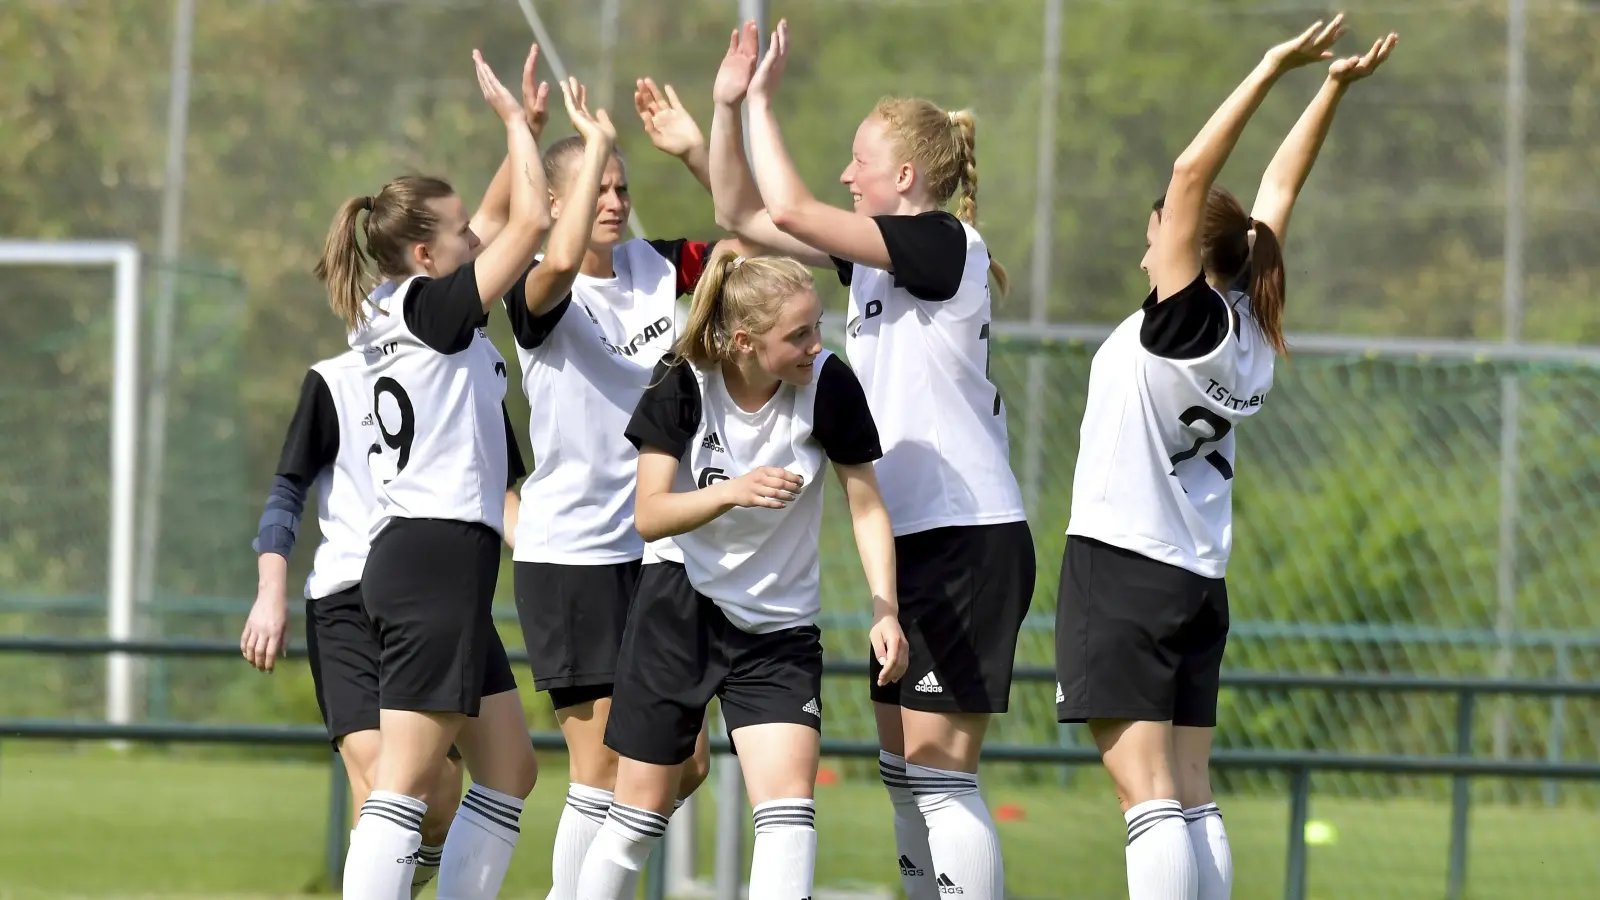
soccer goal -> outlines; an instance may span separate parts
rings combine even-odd
[[[39,569],[16,580],[13,605],[32,599],[47,612],[63,594],[105,592],[107,635],[114,640],[131,640],[134,632],[134,528],[138,413],[141,256],[134,243],[99,241],[0,240],[0,264],[7,268],[6,387],[9,396],[3,406],[5,442],[0,449],[0,478],[23,501],[10,506],[1,539],[16,548],[15,557],[41,559]],[[110,654],[106,669],[106,718],[115,724],[131,721],[133,707],[133,663],[129,654]],[[78,587],[77,578],[94,578],[95,560],[80,560],[84,553],[99,557],[98,528],[82,519],[81,502],[97,502],[103,493],[108,501],[108,529],[104,538],[105,582]],[[111,317],[99,317],[92,289],[70,269],[111,271]],[[109,442],[106,457],[93,445],[100,434]]]

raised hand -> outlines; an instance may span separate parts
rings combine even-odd
[[[1338,59],[1333,62],[1329,70],[1329,78],[1342,84],[1348,84],[1371,75],[1388,57],[1398,42],[1398,35],[1392,32],[1385,37],[1378,39],[1366,54]]]
[[[664,94],[649,77],[636,81],[635,106],[644,128],[656,148],[674,157],[682,158],[694,150],[705,146],[705,138],[698,125],[682,104],[671,85],[666,85]]]
[[[787,20],[781,20],[772,36],[767,52],[758,66],[749,84],[748,92],[751,97],[769,98],[776,90],[786,66],[787,52]]]
[[[759,38],[756,24],[752,19],[731,33],[729,48],[716,75],[713,90],[713,101],[720,105],[736,105],[744,99],[759,61]]]
[[[531,48],[523,69],[522,78],[522,100],[524,115],[534,139],[538,141],[548,120],[547,98],[549,86],[547,82],[539,82],[535,85],[535,75],[539,49],[535,43]]]
[[[509,124],[526,121],[522,106],[498,79],[493,71],[483,59],[479,51],[475,48],[472,54],[478,82],[485,98],[503,121]]]
[[[1333,55],[1329,48],[1345,33],[1344,16],[1341,12],[1325,25],[1322,21],[1318,21],[1301,34],[1270,49],[1266,55],[1266,60],[1278,74],[1319,61],[1332,59]]]
[[[724,483],[721,489],[727,492],[728,501],[739,507],[782,509],[797,498],[803,487],[803,479],[798,475],[781,468],[764,466]]]
[[[584,139],[586,146],[602,143],[607,148],[614,147],[617,135],[616,129],[605,110],[598,110],[591,114],[587,107],[587,88],[573,76],[560,84],[566,109],[575,129]]]

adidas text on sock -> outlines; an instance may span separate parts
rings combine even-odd
[[[902,887],[908,900],[938,900],[939,894],[934,875],[931,871],[931,854],[929,849],[927,825],[911,791],[906,772],[906,761],[903,756],[880,750],[880,776],[886,788],[893,806],[897,863],[901,876]]]
[[[385,791],[374,790],[362,805],[361,814],[353,831],[342,878],[342,896],[354,900],[395,900],[409,892],[421,843],[420,826],[428,806],[420,799]]]
[[[1182,808],[1176,800],[1158,799],[1135,805],[1125,813],[1128,841],[1125,853],[1130,900],[1198,900],[1198,878],[1195,858]]]

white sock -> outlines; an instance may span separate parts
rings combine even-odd
[[[414,900],[419,897],[424,887],[438,875],[442,852],[442,845],[434,845],[422,844],[416,855],[416,864],[412,879],[410,897]]]
[[[1004,900],[1004,875],[1001,849],[995,826],[979,791],[975,774],[930,768],[908,762],[905,779],[927,826],[929,851],[939,893],[962,894],[961,900]]]
[[[1125,853],[1130,900],[1198,900],[1198,876],[1195,857],[1181,804],[1172,799],[1156,799],[1139,804],[1126,811],[1128,842]]]
[[[426,803],[420,799],[386,791],[373,790],[362,806],[361,814],[353,831],[343,873],[342,896],[348,900],[404,900],[408,897],[415,864],[415,856],[421,844],[420,826],[427,809]]]
[[[520,834],[519,821],[523,806],[521,799],[473,783],[462,799],[444,845],[438,880],[438,900],[493,900],[498,894]]]
[[[1233,881],[1233,869],[1231,851],[1221,813],[1216,804],[1212,802],[1190,809],[1183,810],[1191,846],[1195,855],[1198,875],[1198,900],[1229,900]]]
[[[546,900],[573,900],[577,895],[578,880],[586,854],[605,821],[613,799],[613,792],[577,783],[571,783],[555,836],[552,860],[552,887]]]
[[[880,775],[893,805],[896,848],[903,889],[907,900],[939,900],[939,891],[931,865],[927,825],[911,791],[906,772],[907,763],[903,756],[880,750]]]
[[[635,895],[640,873],[652,849],[665,833],[668,818],[659,814],[613,802],[604,825],[594,840],[584,860],[576,891],[578,900],[631,900]]]
[[[749,897],[753,900],[799,900],[811,897],[817,845],[814,801],[810,799],[792,798],[766,802],[753,808],[754,842],[749,885]]]

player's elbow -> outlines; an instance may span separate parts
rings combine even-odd
[[[803,214],[798,204],[784,202],[775,204],[769,204],[767,210],[774,227],[785,233],[790,233],[801,224]]]
[[[654,497],[641,495],[636,498],[635,509],[635,529],[645,542],[653,542],[671,536]]]

